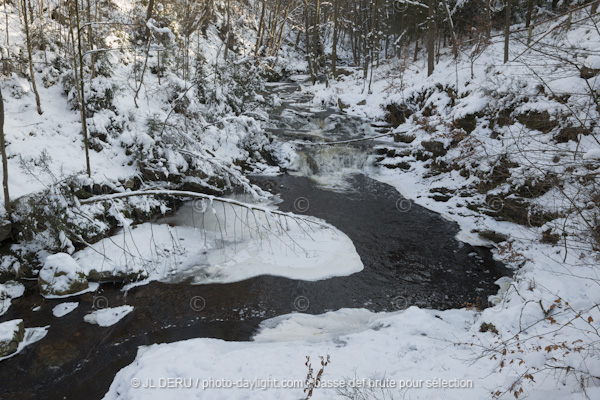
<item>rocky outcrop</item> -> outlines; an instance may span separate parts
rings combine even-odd
[[[11,238],[12,224],[11,222],[7,221],[0,221],[0,242],[2,242],[10,238]]]
[[[424,141],[420,144],[425,150],[433,154],[435,157],[444,156],[447,152],[443,143],[439,141]]]

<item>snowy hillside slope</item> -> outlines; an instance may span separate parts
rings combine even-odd
[[[139,17],[146,11],[142,5],[126,1],[109,2],[97,10],[98,19],[112,23],[86,26],[101,38],[90,54],[84,56],[86,120],[89,133],[91,176],[85,176],[86,162],[75,75],[78,71],[69,61],[74,48],[68,35],[68,11],[58,2],[49,2],[33,26],[34,40],[33,63],[43,114],[37,114],[32,86],[27,77],[27,50],[19,10],[10,4],[6,5],[9,28],[10,46],[3,46],[4,57],[13,57],[3,64],[5,74],[1,80],[6,116],[5,128],[7,145],[10,196],[13,203],[13,234],[15,241],[9,256],[3,258],[1,270],[5,273],[31,274],[50,252],[70,250],[96,240],[122,222],[119,212],[144,218],[170,209],[166,200],[148,198],[118,203],[106,218],[105,211],[85,206],[80,210],[88,216],[77,215],[78,199],[100,194],[159,187],[192,190],[219,195],[236,188],[253,193],[258,201],[271,195],[249,184],[243,173],[277,172],[292,154],[264,132],[260,122],[268,116],[258,108],[273,102],[272,98],[264,95],[262,72],[249,58],[255,38],[254,20],[237,7],[233,26],[236,48],[223,60],[223,4],[219,2],[205,33],[185,39],[181,22],[165,19],[153,22],[148,50],[140,37]],[[65,216],[58,222],[54,217],[61,214]],[[184,43],[191,52],[183,53]],[[94,68],[88,61],[95,56]]]

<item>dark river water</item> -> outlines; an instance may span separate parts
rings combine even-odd
[[[263,276],[228,284],[190,285],[185,282],[173,284],[155,282],[123,292],[120,285],[102,285],[98,291],[60,301],[43,299],[36,291],[35,282],[29,283],[25,296],[16,300],[0,321],[23,318],[27,327],[50,325],[48,335],[14,357],[0,362],[0,399],[100,399],[107,391],[116,373],[134,360],[138,346],[204,337],[235,341],[250,340],[262,320],[280,315],[300,311],[313,314],[344,308],[366,308],[374,312],[400,310],[412,305],[440,309],[460,307],[473,302],[485,308],[487,296],[496,293],[499,288],[492,282],[509,272],[493,259],[488,249],[471,247],[454,239],[459,227],[436,214],[403,199],[394,188],[358,173],[345,176],[348,190],[328,190],[307,177],[288,175],[254,179],[257,184],[278,192],[281,198],[280,209],[322,218],[350,237],[365,266],[364,271],[345,277],[337,277],[315,282],[298,281],[279,277]],[[103,328],[83,322],[83,318],[99,301],[112,307],[127,304],[134,306],[135,310],[114,326]],[[65,301],[80,301],[79,308],[59,319],[52,315],[52,307]],[[197,312],[192,300],[198,296],[204,299],[205,307]],[[41,305],[39,312],[31,310]]]

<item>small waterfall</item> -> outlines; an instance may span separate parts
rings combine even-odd
[[[368,148],[362,146],[338,145],[325,145],[323,146],[306,146],[304,149],[298,150],[298,159],[295,166],[294,174],[296,175],[309,177],[315,181],[321,186],[332,190],[341,191],[346,191],[352,188],[347,181],[347,176],[352,174],[361,173],[368,165],[369,152]]]

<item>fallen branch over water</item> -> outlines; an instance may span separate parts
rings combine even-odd
[[[403,133],[408,133],[406,132],[391,132],[387,133],[374,136],[366,137],[355,139],[341,141],[327,142],[312,142],[292,141],[291,143],[299,145],[315,146],[322,145],[327,145],[346,144],[351,143],[371,140],[383,137],[390,136]]]
[[[302,221],[310,224],[317,225],[324,228],[330,228],[327,224],[321,222],[315,218],[307,216],[302,216],[287,212],[273,210],[269,208],[242,202],[236,200],[199,193],[187,191],[167,190],[145,190],[143,191],[137,191],[109,194],[80,200],[80,204],[91,204],[100,202],[139,196],[163,196],[186,197],[197,198],[207,200],[211,202],[219,202],[248,209],[254,211],[258,211],[270,215],[275,215]]]

